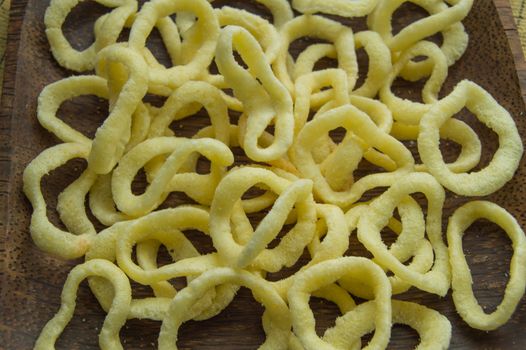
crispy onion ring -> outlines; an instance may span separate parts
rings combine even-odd
[[[358,68],[356,54],[354,50],[354,37],[351,29],[335,21],[320,16],[310,15],[304,15],[295,18],[287,23],[280,31],[282,43],[279,54],[273,67],[279,80],[286,86],[290,93],[294,96],[294,83],[287,68],[287,62],[289,58],[288,50],[290,45],[294,40],[307,36],[311,36],[329,41],[334,45],[338,62],[338,67],[347,73],[348,87],[351,91],[354,88],[358,74]]]
[[[104,175],[98,176],[90,189],[89,196],[89,206],[92,213],[103,225],[110,226],[118,222],[129,220],[133,218],[117,210],[113,199],[111,187],[111,179],[112,173]]]
[[[412,170],[414,161],[409,151],[398,141],[379,129],[364,112],[351,105],[346,105],[328,111],[318,116],[307,124],[298,135],[291,154],[292,161],[305,177],[312,179],[314,183],[314,194],[324,201],[342,207],[349,206],[360,198],[363,193],[372,187],[393,183],[403,175],[408,173]],[[367,148],[374,147],[383,152],[396,162],[398,169],[390,173],[371,174],[362,178],[346,191],[334,191],[327,182],[318,166],[315,162],[311,153],[312,148],[316,144],[315,140],[319,137],[338,127],[344,127],[349,133],[354,133],[357,137],[370,143]]]
[[[293,135],[293,111],[292,100],[283,85],[274,75],[270,66],[266,61],[262,50],[254,37],[246,30],[240,27],[228,26],[222,30],[218,43],[216,55],[216,60],[219,70],[224,76],[227,83],[233,90],[236,97],[243,103],[246,116],[246,125],[241,145],[251,159],[257,161],[268,161],[275,160],[284,155],[292,143]],[[273,121],[275,128],[275,134],[271,145],[264,147],[260,147],[259,140],[265,130]],[[247,70],[237,63],[234,57],[234,49],[239,53],[250,69]]]
[[[58,118],[57,113],[61,105],[66,101],[79,96],[91,94],[104,99],[109,99],[109,93],[106,79],[96,76],[76,76],[63,79],[46,86],[39,95],[38,101],[37,114],[40,124],[50,132],[64,142],[76,142],[91,145],[91,140],[80,132]]]
[[[131,288],[127,277],[123,272],[109,261],[101,259],[95,259],[76,266],[71,270],[64,285],[61,297],[61,307],[57,313],[45,326],[41,332],[35,344],[35,349],[40,350],[54,349],[55,342],[71,319],[75,309],[75,301],[78,288],[80,283],[89,276],[97,276],[106,280],[111,284],[114,291],[114,295],[111,302],[111,306],[108,311],[99,335],[99,344],[102,350],[123,349],[122,345],[119,338],[119,331],[125,323],[129,312],[131,299]]]
[[[395,232],[398,236],[396,241],[389,247],[389,251],[401,261],[405,262],[412,258],[412,262],[408,265],[411,270],[423,273],[429,271],[433,264],[433,249],[428,240],[424,238],[425,232],[425,222],[422,210],[416,201],[411,196],[407,196],[399,203],[397,208],[401,217],[402,223],[391,217],[387,226]],[[366,299],[372,299],[373,297],[369,288],[359,281],[346,277],[339,280],[339,284],[357,296]],[[345,215],[349,232],[356,230],[360,217],[370,208],[363,203],[352,208]],[[400,294],[407,291],[412,285],[395,275],[389,277],[393,295]],[[372,260],[387,271],[387,269],[376,259]]]
[[[150,92],[163,91],[163,87],[175,88],[190,80],[194,79],[202,75],[210,64],[213,58],[219,33],[219,25],[213,9],[206,0],[180,0],[176,1],[166,0],[153,0],[146,3],[138,14],[132,26],[129,39],[129,48],[143,52],[147,38],[158,20],[174,13],[185,11],[195,14],[199,20],[187,31],[181,44],[179,65],[167,68],[157,63],[149,66],[149,88]]]
[[[112,45],[100,51],[97,57],[97,73],[111,80],[108,84],[110,99],[110,114],[101,127],[98,128],[92,143],[92,148],[88,158],[88,167],[98,174],[106,174],[110,172],[123,154],[131,136],[132,115],[138,107],[147,91],[147,68],[145,62],[137,52],[121,45]]]
[[[386,82],[392,70],[391,55],[390,51],[376,31],[363,31],[354,34],[355,48],[357,50],[363,48],[368,56],[369,64],[367,74],[363,83],[360,87],[354,89],[350,94],[355,95],[373,98]],[[324,57],[337,59],[337,52],[334,44],[315,44],[309,46],[299,54],[293,68],[296,90],[301,84],[296,80],[314,71],[314,67],[317,62]],[[317,92],[311,97],[313,106],[318,106],[329,101],[331,97],[335,95],[334,90],[327,90]],[[325,69],[318,72],[330,71],[332,69]],[[363,72],[357,72],[358,77]],[[299,92],[295,91],[296,95]],[[344,93],[347,89],[342,91]]]
[[[526,282],[526,238],[523,231],[515,219],[504,209],[493,203],[485,201],[472,201],[457,209],[450,219],[448,224],[447,235],[452,273],[452,294],[456,309],[465,322],[473,328],[488,331],[497,329],[509,320],[525,292]],[[481,218],[488,219],[501,227],[512,241],[513,251],[510,267],[510,276],[505,290],[503,299],[494,312],[487,314],[478,303],[473,293],[473,283],[471,273],[462,249],[462,237],[469,226],[475,221]]]
[[[391,111],[395,120],[406,124],[418,124],[421,118],[438,99],[438,95],[446,78],[448,73],[446,57],[435,44],[425,41],[421,41],[405,51],[402,54],[394,65],[386,84],[380,90],[380,99]],[[423,55],[427,57],[432,64],[432,71],[422,90],[422,99],[425,103],[420,103],[398,97],[392,91],[392,85],[402,70],[412,58]]]
[[[210,234],[216,248],[225,261],[237,267],[244,267],[248,265],[271,272],[279,271],[283,266],[291,266],[296,262],[314,234],[315,208],[311,193],[312,183],[307,180],[299,180],[292,182],[265,169],[248,167],[236,169],[225,176],[218,186],[211,207]],[[253,186],[259,183],[263,184],[279,196],[268,214],[260,223],[245,245],[240,244],[234,240],[230,220],[234,206],[244,193]],[[272,249],[265,248],[279,233],[293,206],[295,206],[297,214],[297,223],[280,241],[278,245]]]
[[[113,9],[111,12],[98,18],[95,24],[95,42],[81,52],[73,48],[64,35],[62,28],[67,16],[82,0],[52,0],[49,6],[46,10],[44,20],[46,28],[46,35],[50,44],[52,54],[59,64],[65,68],[79,72],[86,71],[94,68],[98,51],[105,47],[115,43],[117,40],[126,23],[137,10],[137,0],[95,0],[97,3]]]
[[[112,191],[116,205],[122,212],[135,217],[147,214],[159,206],[170,192],[177,191],[183,191],[200,202],[210,203],[213,196],[215,188],[227,166],[233,163],[233,156],[229,148],[221,142],[214,139],[192,139],[168,137],[160,137],[149,139],[138,145],[123,156],[113,173],[112,180]],[[156,157],[167,153],[171,154],[156,173],[150,184],[143,194],[137,195],[133,194],[131,186],[136,174],[147,162]],[[195,173],[179,173],[180,168],[184,165],[189,156],[197,152],[211,161],[212,165],[212,173],[204,175]],[[192,187],[197,184],[198,188]]]
[[[455,161],[451,163],[447,163],[447,167],[454,173],[468,172],[479,164],[481,158],[482,148],[481,142],[476,133],[469,125],[462,121],[453,118],[445,122],[440,129],[440,135],[441,139],[450,140],[462,146],[460,153]],[[401,123],[395,122],[391,130],[391,135],[402,141],[417,141],[419,133],[419,126],[415,125],[408,125]],[[427,171],[425,164],[415,164],[415,171]]]
[[[243,286],[250,289],[255,299],[267,308],[262,318],[268,320],[264,328],[266,335],[266,341],[257,349],[264,350],[271,350],[287,349],[291,324],[287,305],[267,281],[260,277],[246,271],[229,268],[216,268],[206,272],[194,280],[172,300],[167,315],[163,320],[159,337],[159,350],[176,349],[177,333],[180,326],[189,318],[182,310],[186,310],[208,290],[215,286],[227,283]]]
[[[512,178],[519,164],[523,151],[522,141],[512,117],[509,113],[494,100],[492,96],[479,86],[471,81],[465,80],[458,84],[450,94],[432,106],[428,112],[422,117],[418,139],[418,150],[422,160],[429,172],[446,188],[460,195],[473,196],[481,196],[491,194],[499,189]],[[467,173],[453,173],[444,162],[439,147],[440,129],[454,114],[459,112],[463,107],[467,107],[482,122],[491,129],[496,132],[499,137],[499,148],[488,165],[479,171]]]
[[[70,160],[76,158],[87,158],[90,151],[88,146],[78,143],[65,143],[48,148],[33,160],[26,168],[23,175],[23,190],[33,206],[33,212],[31,218],[30,230],[33,241],[40,249],[64,259],[74,259],[83,256],[90,247],[90,242],[97,233],[91,224],[86,230],[80,230],[79,235],[64,231],[58,228],[50,222],[47,216],[47,206],[41,188],[41,180],[47,174],[63,165]],[[84,199],[68,204],[82,222],[89,222],[84,209]],[[81,178],[76,181],[87,182],[94,181],[93,175],[87,170]]]
[[[396,300],[392,300],[392,323],[407,325],[418,332],[420,339],[420,343],[414,350],[443,350],[449,347],[451,336],[451,325],[448,319],[437,311],[415,303]],[[334,344],[335,348],[342,349],[352,348],[353,344],[359,350],[360,338],[368,333],[372,332],[375,328],[374,322],[375,308],[374,302],[367,302],[357,306],[356,308],[340,317],[336,321],[336,325],[325,332],[323,339],[329,343]]]
[[[184,84],[173,92],[168,98],[153,120],[149,129],[148,136],[150,138],[165,136],[170,129],[170,124],[176,120],[181,120],[193,114],[201,105],[205,108],[209,116],[213,132],[209,137],[217,139],[227,145],[230,143],[230,125],[227,106],[221,95],[221,91],[208,83],[197,81],[191,81]]]
[[[222,265],[217,254],[195,255],[189,247],[191,244],[181,232],[190,229],[196,229],[207,234],[209,216],[206,210],[199,208],[187,206],[181,206],[177,208],[159,211],[138,219],[126,222],[118,223],[99,233],[94,240],[92,245],[86,254],[86,260],[101,259],[115,261],[118,254],[122,270],[127,271],[141,282],[148,284],[158,293],[162,287],[163,292],[170,294],[138,299],[132,299],[128,318],[133,318],[159,320],[163,320],[173,295],[177,292],[172,286],[168,287],[165,282],[170,278],[179,277],[186,277],[189,282],[196,276],[207,270]],[[231,301],[237,289],[228,284],[212,290],[191,310],[191,318],[198,319],[205,319],[213,316],[223,310]],[[148,247],[137,248],[138,259],[142,260],[143,266],[136,265],[131,259],[131,245],[137,242],[151,242],[152,238],[174,249],[178,247],[179,254],[175,256],[175,262],[162,267],[152,266],[149,255]],[[113,298],[113,293],[112,289],[105,280],[94,277],[89,279],[90,288],[105,311],[109,309]],[[121,239],[125,242],[116,247]],[[153,230],[156,226],[158,231]]]
[[[305,270],[295,278],[294,283],[288,293],[288,300],[291,313],[294,332],[306,350],[321,349],[331,350],[336,348],[317,336],[315,330],[315,321],[313,313],[308,304],[311,293],[316,290],[335,281],[344,276],[351,276],[369,285],[375,295],[375,317],[374,321],[376,328],[375,334],[365,349],[385,348],[390,338],[391,316],[391,289],[388,279],[382,270],[368,259],[359,257],[342,257],[319,263]]]
[[[319,219],[316,225],[316,232],[313,239],[308,246],[309,253],[311,257],[310,261],[306,264],[296,273],[286,278],[285,278],[272,283],[280,295],[285,299],[287,298],[287,293],[293,283],[295,278],[304,270],[320,262],[340,257],[344,255],[349,245],[349,236],[350,232],[346,226],[344,214],[340,208],[329,204],[316,204],[317,215]],[[352,306],[354,306],[354,302],[347,292],[336,284],[331,284],[320,289],[312,295],[332,301],[337,304],[342,311],[347,310]]]
[[[425,173],[412,173],[401,178],[385,192],[370,203],[368,209],[360,218],[358,222],[358,237],[360,241],[374,256],[381,265],[387,268],[404,281],[422,290],[443,296],[447,293],[450,285],[450,275],[448,259],[448,252],[442,238],[441,218],[445,194],[443,189],[433,177]],[[405,196],[416,192],[421,192],[426,196],[428,203],[426,222],[426,234],[433,248],[435,260],[432,269],[424,273],[413,270],[399,261],[387,248],[381,239],[380,230],[386,225],[396,206]]]
[[[460,58],[468,46],[468,37],[460,21],[469,13],[474,0],[456,0],[451,7],[444,1],[411,0],[411,2],[425,9],[431,15],[415,22],[404,28],[397,34],[393,36],[392,31],[392,17],[397,8],[409,0],[381,0],[376,8],[368,17],[368,25],[370,29],[379,33],[392,51],[394,53],[403,51],[420,41],[441,31],[444,38],[441,48],[450,66]],[[427,76],[431,73],[432,63],[428,60],[417,62],[409,62],[407,66],[402,73],[402,77],[408,80],[415,81]]]

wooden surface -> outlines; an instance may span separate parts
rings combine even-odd
[[[516,28],[517,33],[520,38],[521,42],[526,43],[526,0],[509,0],[509,5],[510,3],[513,15],[515,20]],[[526,52],[526,46],[523,45],[522,49],[525,54]],[[505,5],[508,6],[508,4]]]
[[[55,259],[37,249],[30,240],[28,229],[31,208],[21,191],[21,174],[27,163],[45,148],[58,142],[37,124],[35,111],[36,97],[45,85],[70,74],[56,65],[49,52],[41,20],[48,1],[20,0],[12,3],[2,104],[0,116],[0,289],[0,349],[29,349],[46,321],[58,310],[62,285],[68,272],[78,261],[66,262]],[[526,69],[507,0],[495,0],[496,8],[491,0],[476,0],[474,9],[465,22],[470,38],[470,47],[460,62],[452,68],[442,94],[447,94],[459,79],[467,78],[475,81],[487,89],[516,119],[521,135],[526,139],[526,115],[515,64],[525,93]],[[256,349],[264,337],[260,324],[262,308],[255,303],[247,290],[241,290],[235,300],[221,315],[204,322],[188,322],[181,328],[179,345],[181,349]],[[496,226],[485,222],[478,222],[469,229],[464,241],[466,255],[472,269],[476,296],[489,312],[502,299],[511,252],[509,241]],[[442,298],[414,290],[396,298],[418,301],[445,314],[453,325],[452,349],[524,349],[526,345],[526,299],[522,301],[510,322],[498,330],[488,333],[470,329],[456,314],[450,295]],[[60,349],[97,349],[97,335],[103,320],[103,313],[85,284],[81,284],[75,316],[56,345]],[[61,107],[61,114],[68,123],[75,120],[80,130],[92,134],[105,117],[97,99],[83,98]],[[516,177],[503,189],[489,198],[508,209],[526,227],[525,195],[526,171],[523,160]],[[160,322],[131,320],[120,332],[125,349],[154,349]],[[79,162],[72,162],[44,179],[42,186],[51,209],[56,202],[56,195],[79,174],[85,165]],[[395,326],[389,349],[412,349],[417,343],[416,333],[405,327]],[[316,311],[319,332],[332,324],[337,314],[334,305],[315,299],[311,304]],[[487,152],[483,162],[487,162],[496,147],[496,137],[478,124],[472,124],[480,136]],[[87,34],[93,19],[76,11],[72,16],[80,21],[77,30]],[[445,205],[444,224],[452,211],[467,199],[450,197]],[[87,35],[71,35],[72,41],[81,44],[89,39]],[[351,242],[351,253],[361,252],[354,235]],[[445,148],[446,157],[451,157],[455,151]],[[146,290],[140,289],[135,296],[145,295]],[[50,210],[50,215],[56,223],[56,213]],[[512,52],[507,44],[506,33],[510,39]],[[191,121],[193,128],[203,120]],[[469,115],[464,114],[463,119],[473,122]],[[207,245],[202,239],[197,244]],[[173,198],[176,203],[183,199]],[[498,19],[496,7],[502,23]]]
[[[5,52],[5,48],[7,41],[7,30],[9,19],[10,0],[0,0],[0,77],[4,78],[3,77],[4,66]],[[0,80],[0,89],[1,91],[2,84]]]

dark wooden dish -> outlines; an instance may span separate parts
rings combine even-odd
[[[37,249],[31,241],[28,230],[31,207],[21,190],[21,174],[27,163],[45,148],[58,142],[38,124],[36,118],[36,98],[44,86],[70,74],[56,64],[50,53],[44,33],[43,16],[48,1],[34,0],[14,0],[12,6],[0,124],[0,349],[30,349],[43,326],[59,308],[62,285],[68,272],[78,261],[66,262],[53,258]],[[464,57],[451,70],[443,94],[449,93],[456,82],[463,78],[474,80],[488,90],[515,118],[521,134],[526,139],[526,112],[523,100],[526,67],[507,0],[477,0],[471,13],[464,23],[470,35],[470,46]],[[181,328],[179,349],[255,349],[263,340],[264,335],[260,325],[261,307],[255,303],[249,291],[242,289],[232,304],[219,316],[204,322],[188,322]],[[509,240],[497,226],[480,221],[470,228],[464,240],[465,251],[473,273],[475,294],[489,312],[500,303],[508,276],[507,271],[511,255]],[[499,330],[488,333],[471,329],[457,315],[450,296],[442,298],[413,290],[396,298],[420,302],[445,314],[453,325],[452,349],[524,349],[526,345],[526,298],[521,302],[512,319]],[[75,316],[57,343],[59,349],[98,349],[97,336],[104,314],[84,282],[79,291]],[[489,198],[507,209],[526,227],[525,193],[526,169],[523,161],[516,177],[500,191]],[[78,122],[79,128],[91,135],[105,117],[97,99],[83,98],[67,104],[60,110],[65,120]],[[120,332],[125,349],[155,349],[160,322],[131,320]],[[71,162],[42,181],[50,208],[56,203],[56,195],[79,174],[85,165],[79,162]],[[79,22],[78,35],[70,35],[74,42],[87,43],[90,36],[92,21],[101,8],[88,1],[82,8],[95,16],[87,16],[78,11],[73,14]],[[411,349],[419,342],[416,333],[407,327],[395,326],[389,349]],[[315,310],[320,331],[333,324],[337,313],[335,307],[329,303],[314,299],[311,304]],[[474,125],[488,153],[483,161],[487,162],[497,145],[495,135],[479,125]],[[445,205],[444,225],[452,211],[467,199],[450,198]],[[360,249],[353,237],[352,250]],[[195,128],[203,121],[189,121]],[[56,214],[51,210],[49,214],[58,223]],[[455,152],[446,148],[445,153],[450,156]],[[147,293],[141,288],[137,295]],[[226,1],[215,1],[216,6]]]

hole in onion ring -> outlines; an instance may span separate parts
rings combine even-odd
[[[417,331],[409,326],[400,324],[394,324],[391,330],[391,336],[390,341],[387,348],[392,350],[399,349],[416,349],[420,342],[420,337]]]
[[[358,72],[359,72],[357,81],[356,82],[354,89],[355,90],[361,87],[365,81],[367,77],[369,70],[369,56],[363,47],[362,47],[355,51],[356,52],[358,64]]]
[[[482,145],[482,151],[481,158],[479,163],[476,167],[471,170],[471,172],[479,171],[487,166],[493,158],[495,153],[499,146],[498,135],[494,131],[490,129],[483,123],[478,120],[474,114],[470,112],[467,108],[463,108],[460,112],[455,115],[455,118],[459,119],[463,121],[469,125],[477,135]]]
[[[70,11],[65,20],[62,27],[64,35],[67,40],[74,49],[79,50],[83,50],[89,47],[95,40],[94,25],[96,20],[105,14],[109,13],[112,9],[104,6],[92,0],[87,1],[82,1]]]
[[[210,160],[203,156],[199,156],[198,160],[197,161],[196,172],[199,174],[203,175],[210,174],[211,168],[211,164]]]
[[[393,14],[392,19],[392,29],[393,36],[399,33],[403,29],[413,23],[419,20],[424,18],[429,17],[429,13],[421,7],[409,1],[407,1],[397,8]]]
[[[169,125],[170,129],[174,132],[175,136],[182,137],[186,137],[191,138],[198,132],[202,129],[206,127],[211,125],[210,117],[208,113],[203,106],[197,113],[181,118],[183,119],[175,120]]]
[[[328,329],[334,326],[337,318],[342,315],[336,304],[323,298],[311,297],[309,301],[309,305],[314,315],[315,321],[316,319],[315,327],[317,335],[321,337],[325,332]]]
[[[86,279],[80,283],[77,294],[76,301],[75,310],[72,318],[57,341],[56,346],[57,349],[76,348],[82,348],[83,344],[79,344],[74,340],[81,340],[78,336],[79,330],[85,335],[97,339],[100,330],[104,321],[105,314],[97,308],[93,309],[93,305],[97,305],[97,301],[89,289]],[[57,295],[52,298],[46,303],[42,303],[42,305],[48,305],[54,311],[46,310],[51,316],[56,310],[59,298],[60,290],[57,290]],[[49,297],[48,293],[35,293],[36,297],[41,296]],[[37,308],[31,312],[38,312]]]
[[[147,180],[146,173],[144,169],[140,169],[135,176],[131,187],[132,193],[136,195],[139,195],[144,193],[148,184]]]
[[[160,64],[167,68],[173,66],[172,61],[159,31],[155,26],[146,40],[146,46],[151,52]]]
[[[484,219],[479,219],[472,224],[465,232],[462,239],[465,256],[472,273],[473,285],[473,291],[476,299],[487,314],[492,313],[501,302],[504,295],[504,291],[509,279],[509,273],[511,257],[513,253],[511,241],[503,229],[494,223]],[[499,257],[498,261],[491,261],[496,249],[499,249]]]
[[[296,60],[300,53],[304,51],[307,47],[314,44],[325,43],[330,43],[329,41],[319,38],[307,36],[305,36],[297,39],[291,42],[288,49],[289,54],[291,55],[294,60]]]
[[[45,199],[47,216],[50,222],[58,228],[68,231],[60,219],[57,209],[58,195],[68,186],[73,182],[83,173],[87,166],[87,162],[82,159],[72,159],[62,166],[54,170],[42,178],[41,187],[44,198]],[[29,201],[27,206],[30,206]]]
[[[57,117],[83,134],[88,138],[93,139],[97,130],[97,128],[103,124],[109,113],[108,101],[106,99],[100,98],[94,95],[82,95],[65,101],[59,108],[57,112]]]
[[[422,92],[424,85],[427,80],[427,78],[422,79],[415,82],[411,82],[404,79],[398,76],[393,83],[392,88],[393,93],[397,96],[417,103],[423,103],[422,96]]]
[[[174,208],[181,205],[200,205],[196,201],[192,199],[187,195],[182,192],[176,191],[174,192],[170,192],[170,193],[162,204],[158,206],[157,210],[160,210],[168,208]]]
[[[329,133],[330,138],[336,143],[340,143],[344,138],[346,135],[346,129],[342,127],[338,127],[338,128],[331,130]]]
[[[253,298],[250,290],[242,287],[236,295],[234,299],[225,310],[218,315],[208,320],[196,322],[191,320],[183,323],[179,330],[178,335],[177,345],[179,349],[216,349],[237,347],[241,346],[253,349],[257,349],[265,340],[265,336],[261,324],[261,319],[264,310],[262,306],[257,302]],[[223,335],[231,331],[235,327],[237,339],[233,340]],[[195,334],[201,334],[201,337],[195,337]]]
[[[186,238],[189,239],[200,254],[203,255],[211,253],[216,252],[216,250],[213,244],[212,240],[209,235],[203,233],[197,230],[185,230],[183,232]]]
[[[334,68],[338,68],[338,60],[333,58],[327,57],[323,57],[315,63],[314,68],[313,66],[313,71],[318,71],[320,70]]]
[[[268,272],[266,275],[266,280],[272,282],[279,281],[287,278],[294,275],[299,271],[306,265],[308,264],[311,259],[307,248],[305,248],[300,258],[296,262],[295,264],[289,267],[284,267],[279,271],[274,273]]]
[[[355,17],[351,18],[335,15],[329,14],[321,13],[317,15],[333,20],[353,29],[353,32],[357,33],[361,31],[365,31],[369,29],[367,25],[367,16]]]

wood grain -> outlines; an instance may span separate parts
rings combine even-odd
[[[31,208],[21,191],[21,174],[27,163],[45,148],[58,142],[39,126],[35,118],[36,97],[45,85],[71,74],[57,65],[50,54],[44,33],[42,17],[48,1],[32,0],[13,0],[11,10],[3,94],[0,117],[0,349],[30,349],[43,325],[59,308],[61,288],[69,269],[78,262],[60,261],[38,250],[31,241],[28,230]],[[447,94],[458,81],[464,78],[476,81],[488,90],[515,118],[522,136],[526,137],[525,107],[522,96],[526,95],[526,67],[507,0],[476,0],[474,9],[465,22],[470,38],[470,46],[464,57],[452,68],[442,95]],[[248,290],[241,290],[235,300],[221,315],[204,322],[189,322],[182,327],[178,344],[181,349],[255,349],[264,337],[260,324],[261,307],[254,302]],[[480,302],[490,310],[498,304],[503,294],[511,252],[508,240],[496,226],[480,221],[471,227],[464,240],[466,254],[473,272],[475,292]],[[470,329],[455,312],[450,295],[443,298],[412,290],[397,298],[420,302],[442,312],[453,323],[452,349],[523,349],[526,345],[526,300],[522,301],[510,322],[498,330],[488,333]],[[104,315],[84,283],[80,289],[74,318],[58,342],[58,349],[97,349],[97,333]],[[91,135],[104,117],[99,100],[87,97],[67,104],[60,110],[65,121],[78,123],[79,129]],[[523,160],[515,178],[503,189],[489,198],[508,209],[526,227],[525,195],[526,171]],[[126,349],[154,349],[160,322],[131,320],[122,330],[121,337]],[[72,162],[44,179],[45,195],[52,207],[59,192],[78,175],[85,165],[81,162]],[[408,328],[395,326],[389,349],[411,349],[417,344],[417,335]],[[312,304],[317,316],[320,331],[333,323],[337,313],[333,304],[314,299]],[[495,136],[465,113],[461,116],[469,121],[479,134],[487,151],[483,162],[487,162],[497,145]],[[74,43],[81,45],[88,40],[92,18],[77,10],[72,17],[78,21],[76,30],[86,35],[72,36]],[[444,224],[452,211],[466,200],[450,196],[446,204]],[[100,7],[93,8],[93,2],[86,2],[85,13],[100,13]],[[362,249],[353,237],[351,244],[352,253],[360,253]],[[201,117],[184,126],[195,128],[205,122]],[[454,155],[454,149],[445,149],[446,156]],[[137,296],[146,295],[146,289],[138,289]],[[412,14],[406,12],[399,15],[408,20]],[[185,200],[177,197],[171,199],[173,204]],[[205,240],[197,238],[198,244],[207,245]],[[56,213],[49,211],[53,220],[57,220]]]

